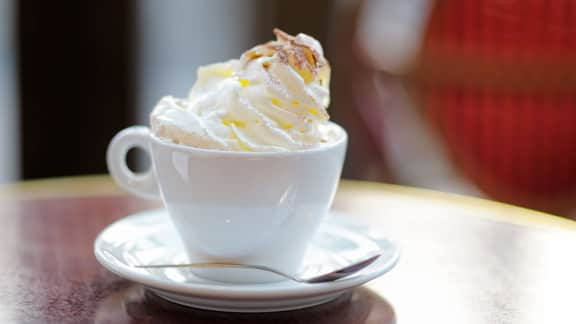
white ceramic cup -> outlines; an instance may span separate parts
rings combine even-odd
[[[120,187],[137,196],[147,198],[162,198],[172,221],[186,249],[190,262],[226,262],[265,265],[290,274],[296,274],[300,267],[307,247],[329,209],[336,191],[344,159],[347,142],[346,132],[338,125],[332,124],[339,135],[336,140],[311,149],[285,152],[240,152],[203,149],[176,144],[153,135],[147,127],[135,126],[122,130],[112,139],[107,152],[107,164],[112,177]],[[207,279],[229,282],[263,282],[279,280],[278,276],[255,270],[227,269],[200,269],[193,272]],[[151,156],[152,169],[142,174],[134,174],[126,165],[126,152],[135,147],[143,149]]]

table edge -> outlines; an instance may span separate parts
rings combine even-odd
[[[488,213],[482,217],[504,222],[523,225],[537,225],[572,230],[576,230],[576,222],[566,218],[522,207],[475,197],[446,192],[437,191],[429,189],[413,187],[384,183],[357,180],[343,179],[339,187],[339,192],[345,193],[349,191],[362,190],[372,192],[377,191],[406,196],[413,196],[434,201],[445,200],[458,205],[479,208],[486,210],[495,211],[495,213]],[[86,175],[80,176],[36,179],[0,185],[0,200],[12,199],[23,200],[78,197],[111,196],[128,195],[116,186],[108,175]]]
[[[506,203],[477,197],[448,192],[438,191],[426,188],[412,187],[400,185],[356,180],[344,180],[344,190],[363,190],[373,191],[377,190],[395,194],[416,196],[420,198],[436,201],[441,200],[445,200],[463,206],[470,206],[496,212],[480,216],[483,218],[521,225],[538,225],[572,230],[576,230],[576,221],[571,219],[548,213]]]

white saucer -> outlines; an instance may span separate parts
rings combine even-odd
[[[138,264],[182,263],[187,261],[183,248],[165,210],[152,210],[134,214],[119,220],[110,225],[99,234],[94,245],[94,251],[97,259],[105,268],[122,277],[135,282],[140,283],[161,297],[176,303],[198,308],[221,311],[236,312],[268,312],[298,309],[321,304],[332,300],[353,287],[363,284],[385,273],[394,267],[399,257],[399,250],[388,239],[371,237],[372,231],[350,218],[337,214],[331,214],[321,227],[306,255],[302,272],[307,276],[330,271],[377,252],[382,254],[374,263],[352,276],[331,283],[303,284],[290,281],[256,284],[230,284],[211,281],[194,276],[188,269],[144,269],[132,267]]]

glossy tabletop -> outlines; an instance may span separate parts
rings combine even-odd
[[[492,202],[418,189],[380,184],[342,181],[334,206],[371,225],[375,233],[381,233],[397,242],[403,251],[398,267],[382,277],[328,304],[304,310],[264,314],[234,314],[195,310],[164,302],[135,284],[126,281],[108,272],[97,263],[92,253],[93,241],[99,231],[113,221],[135,211],[158,207],[158,203],[143,201],[121,193],[106,176],[37,181],[7,186],[0,189],[0,323],[340,323],[576,323],[576,222],[537,212]]]

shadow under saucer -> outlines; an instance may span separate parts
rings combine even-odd
[[[288,324],[292,323],[329,324],[349,323],[368,324],[387,324],[396,323],[396,317],[392,306],[384,299],[367,288],[358,288],[344,294],[331,302],[316,306],[299,310],[264,313],[235,313],[211,311],[191,308],[169,302],[146,290],[141,285],[131,285],[104,298],[96,310],[95,323],[184,323],[215,324],[248,323],[252,324],[269,323]]]

